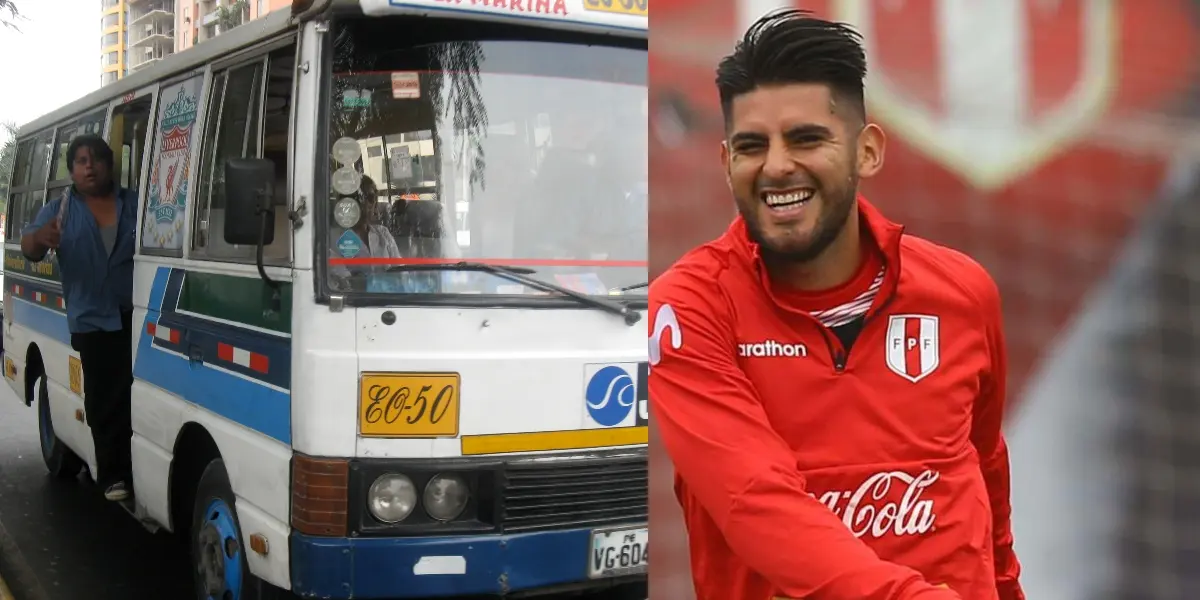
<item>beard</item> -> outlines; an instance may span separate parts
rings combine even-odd
[[[759,245],[762,258],[768,262],[798,264],[811,262],[820,256],[841,234],[854,209],[857,192],[857,175],[852,173],[846,180],[846,185],[834,188],[818,184],[815,195],[821,200],[820,212],[807,239],[801,242],[774,240],[763,231],[763,224],[755,217],[763,211],[769,211],[757,191],[749,201],[740,198],[737,203],[751,239]],[[755,188],[767,187],[768,182],[760,182]],[[785,183],[777,187],[788,187]]]

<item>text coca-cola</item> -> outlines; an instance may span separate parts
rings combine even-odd
[[[932,530],[935,520],[933,499],[922,499],[923,492],[940,478],[938,472],[927,470],[914,477],[906,472],[894,471],[877,473],[867,478],[854,491],[829,491],[819,494],[809,494],[837,514],[856,537],[870,536],[878,538],[890,533],[899,536],[924,534]],[[906,486],[899,500],[894,500],[893,486]]]

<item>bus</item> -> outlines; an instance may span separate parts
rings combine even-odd
[[[84,408],[82,366],[70,343],[58,265],[53,256],[33,263],[19,249],[21,234],[44,204],[71,185],[65,151],[74,135],[99,132],[114,150],[114,180],[138,194],[133,319],[132,455],[134,494],[122,506],[147,528],[179,535],[191,551],[197,598],[249,598],[264,593],[326,598],[391,598],[560,594],[644,597],[648,561],[646,344],[647,12],[645,0],[295,0],[293,4],[136,69],[127,76],[20,128],[6,215],[3,340],[4,378],[25,404],[37,409],[42,456],[54,476],[71,479],[95,471],[95,449]],[[213,26],[205,15],[193,15],[196,28]]]

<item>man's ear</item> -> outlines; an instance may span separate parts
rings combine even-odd
[[[874,123],[867,123],[858,137],[858,163],[857,167],[859,178],[869,178],[876,174],[883,166],[886,146],[886,136],[881,127]]]
[[[732,185],[730,173],[730,153],[727,141],[722,141],[720,145],[720,156],[724,172],[727,185],[732,192]]]

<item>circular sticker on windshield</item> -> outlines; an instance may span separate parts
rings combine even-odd
[[[363,176],[352,167],[341,167],[332,174],[331,183],[334,191],[341,195],[351,195],[358,191],[360,187]]]
[[[333,158],[341,165],[351,166],[361,157],[361,150],[359,144],[354,138],[346,137],[342,137],[333,143],[332,152]]]

